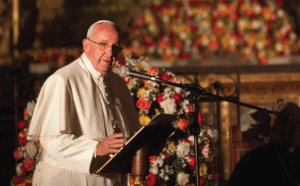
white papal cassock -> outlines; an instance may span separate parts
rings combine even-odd
[[[107,159],[107,157],[95,156],[97,143],[108,136],[113,134],[113,124],[117,120],[118,127],[123,134],[125,141],[133,135],[140,127],[135,107],[125,82],[117,75],[113,71],[104,76],[95,70],[90,62],[84,53],[77,60],[57,71],[47,79],[42,88],[38,98],[30,126],[27,139],[36,141],[40,139],[41,147],[41,151],[40,160],[35,169],[33,181],[33,186],[59,186],[63,185],[68,186],[93,186],[126,185],[128,181],[127,176],[115,173],[111,174],[94,174],[99,167],[97,162]]]

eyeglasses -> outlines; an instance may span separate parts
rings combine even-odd
[[[114,53],[120,53],[124,48],[118,45],[111,45],[107,43],[104,42],[98,43],[89,39],[89,38],[86,39],[98,45],[98,47],[102,50],[104,50],[108,48],[108,47],[112,47],[113,54]]]

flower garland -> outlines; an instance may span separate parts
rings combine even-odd
[[[201,59],[205,59],[205,51],[210,51],[214,53],[221,49],[227,52],[236,52],[238,58],[254,60],[258,61],[262,64],[266,64],[268,60],[276,56],[287,56],[300,53],[300,39],[296,36],[293,26],[293,22],[288,14],[283,8],[283,0],[264,0],[262,4],[257,0],[220,0],[212,1],[190,0],[175,0],[171,1],[157,0],[153,0],[152,4],[141,9],[135,16],[132,23],[130,38],[130,45],[126,52],[132,54],[147,56],[154,59],[160,59],[170,61]]]
[[[20,54],[16,60],[17,65],[21,65],[26,59],[28,63],[52,64],[64,65],[69,63],[73,61],[79,57],[82,53],[83,52],[81,48],[49,48],[47,49],[30,49],[26,50],[21,53]]]
[[[40,145],[39,141],[35,142],[28,142],[26,138],[27,138],[27,134],[32,115],[35,107],[35,101],[31,101],[27,103],[27,107],[25,107],[24,112],[24,120],[20,120],[18,123],[18,129],[20,130],[18,134],[18,141],[19,147],[15,150],[13,154],[16,161],[16,175],[14,175],[12,180],[11,182],[11,186],[30,186],[32,183],[32,177],[34,172],[35,166],[38,160],[39,149]]]
[[[177,131],[174,136],[168,139],[165,147],[159,155],[150,157],[150,174],[147,176],[146,185],[150,186],[157,185],[194,185],[196,177],[195,166],[194,136],[190,135],[188,128],[189,123],[187,113],[193,110],[188,98],[189,92],[177,87],[169,86],[151,81],[128,77],[122,77],[126,83],[136,104],[139,118],[141,125],[146,125],[157,113],[176,114],[180,116],[178,120],[173,122],[173,126]],[[199,173],[202,186],[209,182],[214,184],[217,177],[214,162],[215,158],[214,145],[217,141],[218,137],[218,130],[211,130],[212,122],[211,115],[207,113],[199,114],[199,123],[201,131],[199,135],[200,169]],[[129,69],[153,76],[175,83],[185,83],[179,79],[173,73],[148,66],[146,59],[141,57],[137,59],[133,59],[129,56],[125,56],[125,60],[120,60],[115,64],[114,72],[119,73],[120,68],[126,65]],[[132,178],[130,183],[133,184]]]
[[[179,119],[173,123],[174,128],[178,129],[176,133],[171,138],[167,140],[166,145],[162,152],[157,156],[150,156],[150,174],[147,176],[146,185],[150,186],[157,185],[194,185],[195,181],[195,153],[193,148],[194,136],[189,135],[187,113],[192,111],[192,107],[187,98],[189,93],[182,89],[157,83],[152,81],[142,80],[136,78],[122,77],[129,88],[138,112],[139,120],[141,125],[146,125],[157,113],[176,114],[180,115]],[[19,130],[18,139],[19,147],[14,152],[14,156],[17,162],[16,173],[11,182],[11,186],[30,186],[32,182],[32,178],[35,166],[38,160],[39,143],[29,142],[26,139],[28,129],[35,105],[34,101],[30,101],[24,111],[24,119],[18,123]],[[200,169],[199,173],[201,180],[201,186],[205,185],[209,182],[215,182],[217,176],[214,163],[215,159],[214,143],[216,143],[218,138],[218,130],[211,130],[212,122],[211,115],[206,113],[199,114],[199,122],[201,130],[199,135]],[[119,73],[121,67],[125,65],[136,71],[154,76],[176,83],[183,83],[183,80],[178,80],[173,73],[149,67],[144,58],[134,59],[127,56],[124,59],[117,62],[113,71]],[[131,184],[133,184],[133,180],[130,178]]]

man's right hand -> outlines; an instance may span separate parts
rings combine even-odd
[[[96,148],[96,155],[99,156],[103,156],[108,154],[119,153],[120,151],[119,149],[124,146],[125,140],[123,139],[118,139],[123,137],[123,134],[121,133],[117,133],[119,134],[114,134],[105,138],[101,141],[100,140]]]

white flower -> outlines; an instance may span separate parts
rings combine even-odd
[[[176,153],[179,158],[184,158],[184,157],[189,155],[190,151],[190,144],[187,142],[180,142],[178,146],[177,145]]]
[[[187,39],[187,34],[185,32],[181,32],[179,35],[179,38],[184,41],[185,40]]]
[[[158,156],[154,163],[154,165],[158,165],[158,167],[162,167],[164,162],[164,158],[166,157],[162,156]]]
[[[187,139],[190,141],[192,146],[194,145],[194,136],[192,135],[190,135]]]
[[[132,46],[136,48],[140,46],[140,44],[138,40],[134,40],[132,43]]]
[[[284,11],[282,9],[278,9],[277,14],[278,17],[280,18],[284,16]]]
[[[177,107],[175,100],[176,99],[168,98],[170,97],[167,98],[163,101],[160,103],[160,106],[164,109],[164,113],[169,114],[174,114],[176,111],[176,105]]]
[[[37,152],[37,148],[34,142],[28,142],[25,147],[26,149],[27,154],[28,152],[29,157],[31,157],[33,159]]]
[[[182,92],[183,90],[183,89],[179,87],[175,87],[174,90],[177,94]]]
[[[169,179],[168,175],[166,175],[162,178],[166,181],[170,180]]]
[[[148,27],[148,31],[149,29],[150,33],[155,33],[157,29],[156,25],[154,24],[149,24]]]
[[[215,143],[218,141],[219,133],[218,135],[218,130],[216,129],[214,129],[213,133],[212,130],[209,129],[207,132],[208,135],[213,139]]]
[[[262,23],[260,21],[256,20],[255,19],[252,23],[253,28],[256,29],[260,28],[262,25]]]
[[[164,178],[165,172],[165,170],[163,169],[161,169],[159,175],[161,178]]]
[[[29,116],[32,116],[34,111],[35,106],[35,102],[33,101],[31,101],[27,103],[27,111]]]
[[[261,12],[261,6],[259,4],[255,4],[253,7],[253,12],[256,14],[260,14]]]
[[[18,163],[20,164],[17,164],[16,168],[16,172],[17,176],[21,176],[22,174],[21,168],[20,168],[22,165],[22,163]]]
[[[278,53],[279,52],[283,50],[283,47],[281,43],[277,42],[275,45],[275,49]]]
[[[264,46],[262,42],[260,40],[259,43],[258,41],[256,45],[258,50],[262,50]]]
[[[157,175],[159,171],[157,166],[151,166],[149,170],[149,172],[155,175]]]
[[[179,185],[186,185],[189,181],[189,179],[190,175],[188,174],[186,174],[182,172],[178,174],[177,177],[177,181]]]
[[[152,47],[151,45],[148,49],[148,52],[151,54],[155,52],[156,48],[157,47]]]
[[[170,20],[168,15],[164,15],[163,17],[163,21],[166,23],[170,22],[168,21]]]

